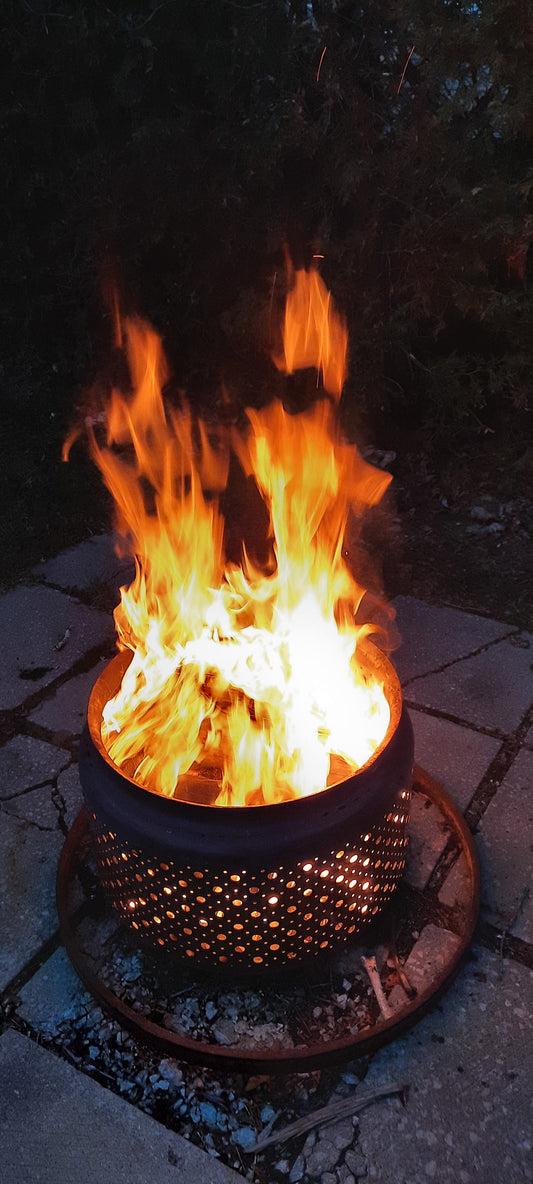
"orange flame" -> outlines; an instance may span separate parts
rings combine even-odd
[[[347,346],[348,342],[347,331],[343,320],[333,307],[331,295],[315,268],[308,271],[299,268],[294,274],[292,288],[287,296],[283,334],[284,356],[274,359],[278,369],[291,374],[294,370],[313,367],[322,372],[324,388],[338,400],[341,394],[346,375]]]
[[[260,411],[248,410],[249,429],[210,432],[202,422],[195,422],[187,405],[167,410],[161,393],[168,375],[159,337],[143,321],[127,320],[123,326],[133,391],[129,398],[113,390],[107,414],[107,441],[100,446],[93,425],[89,427],[92,452],[116,501],[119,528],[131,541],[137,572],[114,614],[120,647],[133,653],[118,693],[104,708],[102,736],[112,760],[143,786],[167,796],[185,797],[206,784],[218,805],[253,805],[321,791],[342,770],[343,777],[367,762],[385,734],[391,713],[381,685],[360,671],[356,646],[369,629],[355,626],[354,618],[363,594],[343,559],[343,539],[349,509],[377,503],[391,477],[365,463],[356,449],[340,440],[330,400],[320,398],[310,410],[291,417],[277,401]],[[323,371],[325,389],[339,397],[346,364],[346,331],[317,272],[296,272],[285,316],[283,369],[314,365]],[[268,510],[273,554],[270,564],[261,567],[243,548],[240,565],[226,563],[223,548],[224,523],[217,498],[227,483],[230,449],[237,456],[246,474],[253,477]]]

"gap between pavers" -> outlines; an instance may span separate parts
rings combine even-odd
[[[502,733],[512,732],[518,727],[533,702],[533,635],[521,634],[513,638],[501,641],[475,656],[459,660],[439,673],[434,673],[410,683],[406,691],[406,697],[410,702],[447,713],[476,727],[495,729]]]
[[[500,741],[462,725],[418,711],[411,708],[409,712],[415,735],[415,760],[440,783],[463,812],[468,806],[474,793],[500,747]]]
[[[360,1148],[366,1158],[368,1178],[383,1184],[469,1184],[478,1181],[488,1184],[516,1183],[533,1180],[533,1096],[531,1090],[531,1027],[533,1019],[533,971],[518,964],[506,962],[501,980],[499,960],[486,950],[476,950],[475,957],[435,1011],[425,1019],[405,1038],[376,1053],[364,1082],[365,1090],[395,1079],[410,1085],[406,1107],[397,1100],[379,1102],[359,1114]]]
[[[55,779],[61,771],[67,767],[71,760],[70,753],[66,750],[25,735],[17,735],[0,748],[0,799],[12,798],[16,795],[23,794],[32,787]]]
[[[48,698],[32,711],[28,717],[30,721],[59,735],[66,733],[70,735],[79,736],[86,720],[89,696],[93,686],[105,666],[106,662],[102,660],[90,670],[76,676],[61,685],[50,698]]]
[[[485,645],[509,634],[512,630],[506,624],[452,608],[433,606],[409,596],[397,596],[392,603],[397,613],[397,623],[401,638],[401,645],[393,655],[393,660],[402,682],[434,671],[446,664],[468,656]]]
[[[8,1029],[0,1039],[0,1143],[4,1178],[11,1184],[28,1184],[29,1180],[43,1184],[101,1184],[105,1180],[117,1184],[239,1184],[243,1177],[107,1090],[20,1033]]]

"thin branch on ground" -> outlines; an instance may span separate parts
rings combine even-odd
[[[404,1083],[398,1082],[392,1082],[388,1084],[369,1091],[363,1095],[354,1095],[323,1107],[292,1123],[276,1132],[260,1136],[256,1143],[245,1149],[248,1153],[257,1153],[272,1145],[285,1142],[292,1138],[303,1134],[317,1126],[324,1125],[359,1112],[372,1102],[395,1094],[399,1095],[403,1104],[405,1104],[408,1086]]]

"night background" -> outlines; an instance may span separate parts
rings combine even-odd
[[[7,587],[42,558],[108,527],[111,511],[98,474],[78,445],[68,466],[60,464],[61,443],[94,381],[111,372],[112,326],[106,299],[115,283],[125,309],[149,318],[163,337],[174,381],[205,414],[217,414],[223,391],[235,413],[280,386],[270,359],[272,311],[282,307],[285,243],[300,266],[322,253],[321,271],[349,325],[350,371],[341,406],[345,431],[394,473],[392,492],[370,527],[384,548],[386,591],[412,593],[531,627],[533,445],[530,438],[533,227],[533,11],[528,0],[345,0],[237,2],[222,0],[123,3],[4,0],[0,16],[2,67],[0,118],[3,136],[1,251],[1,579]]]

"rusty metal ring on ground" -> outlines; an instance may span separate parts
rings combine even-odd
[[[447,823],[465,859],[469,881],[468,899],[462,902],[464,917],[460,941],[451,958],[435,975],[428,987],[389,1019],[381,1019],[373,1027],[348,1036],[293,1048],[265,1050],[229,1047],[190,1038],[183,1034],[171,1031],[139,1014],[118,997],[97,974],[79,943],[76,928],[78,913],[69,911],[69,891],[82,860],[81,852],[88,835],[88,820],[85,810],[80,811],[69,833],[60,857],[57,878],[57,903],[62,939],[71,962],[81,981],[108,1015],[123,1025],[138,1039],[177,1059],[213,1068],[252,1074],[275,1074],[310,1071],[373,1052],[384,1044],[403,1034],[433,1007],[458,972],[473,936],[480,905],[480,869],[475,843],[459,809],[437,781],[417,765],[413,777],[413,792],[418,792],[433,804]]]

